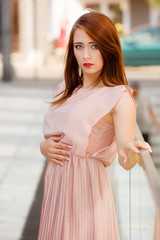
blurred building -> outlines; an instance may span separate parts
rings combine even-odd
[[[59,48],[63,47],[66,40],[67,34],[71,26],[75,20],[81,13],[83,9],[82,5],[80,4],[78,0],[69,0],[71,1],[61,0],[56,1],[54,0],[11,0],[12,16],[12,29],[11,33],[12,37],[12,59],[17,60],[22,60],[26,59],[26,63],[30,65],[34,63],[36,57],[36,62],[40,65],[44,62],[49,53],[53,53],[55,45],[58,49]]]
[[[147,0],[80,0],[80,1],[85,7],[92,8],[99,11],[106,13],[114,22],[118,22],[122,23],[126,32],[130,31],[132,28],[138,25],[146,24],[150,23],[154,23],[157,21],[157,17],[158,11],[156,10],[151,9],[150,5],[148,4]],[[153,14],[154,16],[154,21],[153,18]]]
[[[14,58],[25,57],[28,64],[32,64],[35,56],[39,64],[43,63],[48,55],[48,54],[53,53],[55,48],[62,48],[65,44],[67,36],[74,21],[81,14],[83,9],[88,8],[102,12],[106,14],[116,23],[122,24],[125,32],[127,32],[134,27],[138,25],[149,23],[156,24],[157,19],[154,11],[151,8],[146,0],[66,0],[11,0],[12,8],[12,51],[14,54]]]

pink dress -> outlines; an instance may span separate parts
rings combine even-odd
[[[69,99],[59,107],[51,106],[45,115],[44,124],[44,135],[46,139],[55,134],[64,133],[64,137],[62,141],[72,145],[70,161],[64,161],[64,166],[58,165],[52,161],[48,161],[45,175],[43,200],[39,233],[38,240],[119,240],[116,216],[115,212],[114,201],[110,184],[105,167],[108,167],[113,161],[117,153],[115,138],[114,126],[105,121],[104,116],[111,111],[125,91],[131,92],[128,86],[120,85],[120,86],[89,89],[81,88],[73,93]],[[64,89],[64,83],[61,83],[60,92]]]

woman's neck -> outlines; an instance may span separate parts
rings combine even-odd
[[[82,88],[90,88],[95,86],[96,85],[94,85],[97,79],[98,78],[85,78],[84,77],[83,82]],[[100,80],[96,86],[96,87],[104,87],[105,86],[102,81],[101,78]]]
[[[85,88],[89,88],[93,86],[94,86],[95,83],[98,77],[99,76],[84,76],[83,81],[83,86],[81,87]]]

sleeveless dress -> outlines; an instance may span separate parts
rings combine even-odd
[[[105,121],[104,116],[111,111],[125,91],[128,91],[132,97],[131,89],[128,86],[120,85],[113,87],[97,87],[93,89],[81,88],[75,91],[69,99],[57,108],[52,105],[46,113],[44,120],[44,137],[46,139],[56,134],[64,133],[64,137],[61,141],[72,145],[71,156],[69,161],[63,161],[64,166],[58,165],[52,161],[48,161],[45,174],[44,187],[44,191],[38,240],[119,240],[118,230],[113,197],[110,184],[105,167],[108,167],[113,161],[117,153],[114,126]],[[59,89],[60,93],[64,88],[64,83],[62,82]]]

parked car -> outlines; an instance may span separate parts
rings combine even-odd
[[[124,65],[130,66],[149,65],[160,65],[160,26],[156,26],[158,27],[142,27],[133,31],[128,35],[123,37],[120,39],[121,43]]]

